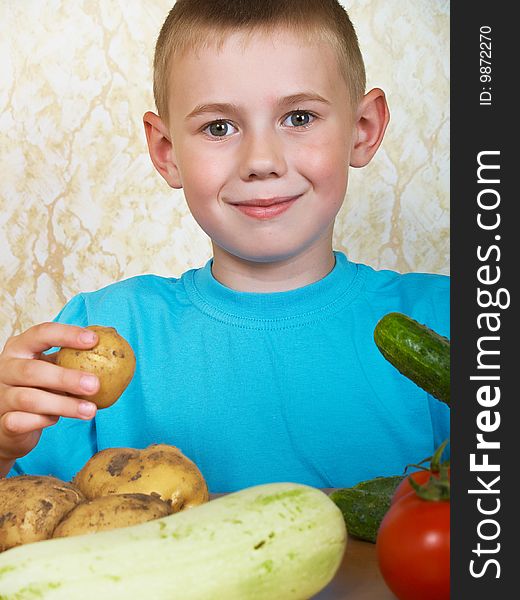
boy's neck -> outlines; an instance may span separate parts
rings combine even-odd
[[[295,258],[273,262],[259,262],[244,260],[233,255],[213,244],[214,255],[212,269],[212,273],[216,280],[223,285],[236,291],[262,293],[290,291],[314,283],[324,278],[335,267],[335,257],[331,245],[327,248],[311,248],[306,252]]]

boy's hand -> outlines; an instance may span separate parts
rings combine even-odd
[[[20,334],[9,339],[0,355],[0,475],[7,474],[14,461],[30,452],[38,442],[43,428],[56,424],[60,416],[87,419],[93,418],[96,412],[96,404],[72,396],[94,394],[99,389],[99,381],[96,376],[57,366],[55,362],[55,354],[47,355],[41,354],[50,348],[63,346],[80,349],[91,349],[97,342],[97,334],[81,327],[56,323],[43,323],[32,327]]]

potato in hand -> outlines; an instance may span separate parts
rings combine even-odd
[[[94,374],[99,378],[100,387],[97,393],[93,395],[79,396],[95,403],[98,408],[107,408],[116,402],[131,381],[135,370],[135,355],[130,345],[114,328],[95,325],[91,325],[86,328],[95,331],[98,336],[98,343],[91,349],[83,350],[67,348],[62,348],[57,352],[56,363],[60,366],[67,368],[76,369]]]

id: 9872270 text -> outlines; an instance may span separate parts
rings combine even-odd
[[[492,29],[489,25],[484,25],[480,27],[479,34],[479,38],[480,56],[479,60],[480,70],[480,81],[482,85],[479,98],[479,104],[482,106],[491,106],[492,100],[492,88],[491,84],[492,80],[492,39],[491,35]]]

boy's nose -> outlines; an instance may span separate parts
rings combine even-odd
[[[241,147],[240,174],[242,179],[247,180],[258,178],[278,177],[282,175],[286,172],[287,167],[281,142],[277,138],[276,134],[269,134],[264,132],[255,135],[251,134],[244,138],[244,142]]]

